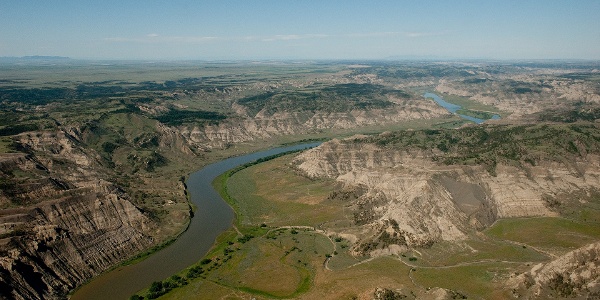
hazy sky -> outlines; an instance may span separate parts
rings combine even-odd
[[[344,1],[322,0],[191,1],[67,0],[0,0],[0,56],[51,55],[98,59],[374,59],[393,57],[446,58],[544,59],[549,58],[600,59],[600,0],[568,0],[428,1]]]

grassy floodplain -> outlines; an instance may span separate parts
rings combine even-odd
[[[277,159],[241,171],[233,175],[227,183],[228,194],[236,200],[235,204],[238,208],[239,224],[243,226],[265,224],[276,227],[281,226],[308,226],[317,227],[324,222],[344,218],[342,204],[323,201],[333,189],[334,182],[326,180],[313,180],[297,175],[289,166],[289,157]]]
[[[508,219],[500,220],[486,232],[490,236],[532,246],[557,255],[570,251],[600,239],[600,223],[585,223],[575,220],[566,219],[558,217],[554,218],[544,217],[546,218],[526,218]]]

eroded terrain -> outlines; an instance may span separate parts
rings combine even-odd
[[[185,175],[215,160],[279,143],[362,134],[348,138],[334,139],[287,162],[278,181],[271,172],[268,184],[232,197],[244,201],[240,195],[255,195],[254,211],[239,212],[239,233],[230,232],[207,257],[212,262],[168,281],[174,285],[200,286],[207,295],[252,295],[256,297],[338,297],[383,298],[389,296],[425,297],[536,295],[568,296],[597,294],[596,246],[598,167],[598,120],[600,84],[596,62],[499,63],[373,62],[366,64],[205,63],[104,65],[70,62],[65,66],[2,65],[0,143],[0,238],[0,290],[16,299],[60,298],[97,274],[164,243],[183,231],[192,213],[184,192]],[[462,113],[474,116],[502,115],[502,119],[483,126],[455,129],[468,123],[421,96],[429,90],[463,107]],[[563,235],[534,245],[520,239],[514,230],[533,217]],[[474,279],[494,273],[492,279],[466,288],[444,279],[442,265],[461,268]],[[289,285],[271,291],[270,280],[290,275]],[[260,279],[251,275],[275,268],[280,271]],[[493,289],[508,278],[513,287],[503,286],[498,295]],[[568,244],[556,243],[563,236],[578,236]],[[288,187],[288,194],[280,195],[272,185]],[[271,255],[282,258],[277,262],[258,258]],[[191,298],[188,288],[176,292]],[[503,221],[516,220],[512,228]],[[355,278],[370,278],[359,284]],[[511,228],[499,232],[502,224]],[[491,249],[503,249],[497,256]]]

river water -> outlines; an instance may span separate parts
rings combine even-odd
[[[486,121],[486,120],[456,113],[458,110],[462,108],[461,106],[451,103],[447,102],[444,100],[439,96],[433,93],[428,92],[423,95],[426,98],[431,98],[439,105],[443,107],[450,112],[450,113],[455,114],[464,119],[480,124]],[[497,115],[493,115],[491,119],[500,119],[500,116],[496,114]]]
[[[309,143],[277,148],[226,159],[210,165],[190,175],[186,183],[191,200],[197,207],[197,210],[188,228],[174,243],[150,256],[137,264],[121,267],[101,275],[82,287],[70,298],[76,300],[127,299],[137,291],[149,286],[152,282],[166,279],[200,260],[210,249],[214,243],[217,236],[231,227],[235,215],[231,208],[212,187],[213,180],[221,174],[233,168],[271,155],[318,146],[321,143]]]

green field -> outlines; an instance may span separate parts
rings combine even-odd
[[[235,204],[237,208],[238,216],[242,225],[259,225],[264,223],[270,226],[283,226],[296,225],[311,226],[315,227],[324,222],[343,218],[343,207],[337,204],[323,201],[333,189],[334,182],[326,180],[311,180],[297,174],[289,165],[291,156],[275,159],[235,173],[228,181],[227,188],[231,197],[237,200]]]
[[[600,223],[582,223],[568,219],[558,218],[518,218],[516,219],[503,219],[498,221],[490,228],[486,230],[486,234],[492,237],[498,238],[536,247],[555,254],[562,254],[566,252],[580,247],[600,239]]]
[[[467,109],[460,109],[455,112],[458,114],[464,115],[484,120],[488,120],[493,118],[496,114],[497,113],[493,113],[482,111],[473,110]]]
[[[511,295],[509,291],[498,289],[498,285],[509,277],[515,270],[515,266],[513,265],[498,263],[485,263],[485,264],[444,268],[429,269],[425,268],[417,268],[412,274],[413,278],[421,285],[426,288],[433,287],[441,287],[455,291],[459,294],[458,300],[464,296],[470,299],[506,299]]]

